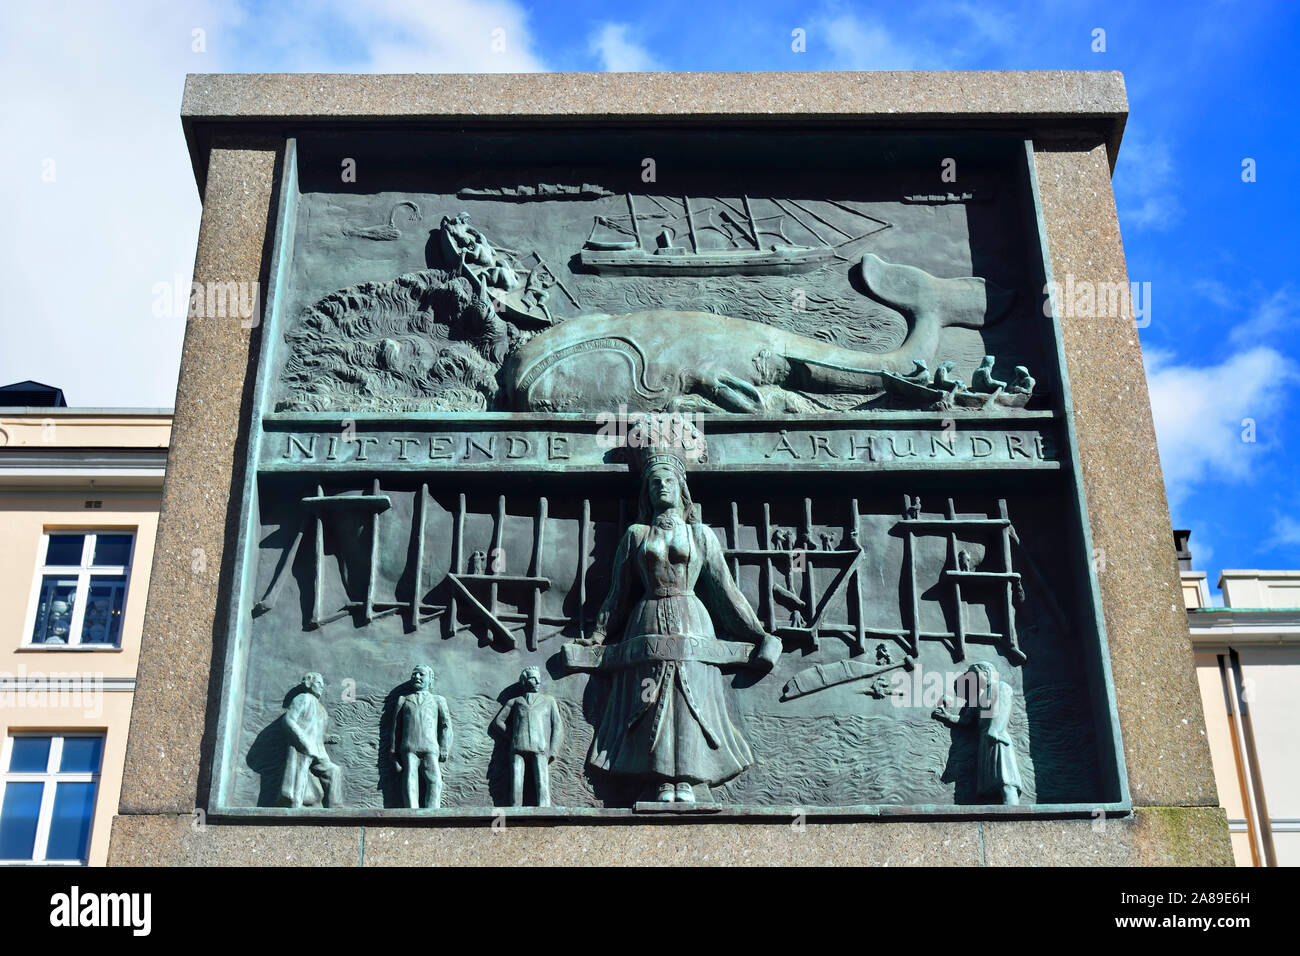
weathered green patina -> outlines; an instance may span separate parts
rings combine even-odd
[[[504,813],[581,818],[676,814],[897,816],[1127,813],[1129,804],[1068,406],[1058,327],[1041,295],[1049,279],[1030,152],[1022,138],[833,132],[518,131],[308,134],[289,139],[250,445],[241,574],[232,600],[211,813],[224,815],[460,818]],[[942,157],[957,157],[961,191],[937,183]],[[342,157],[356,164],[355,182],[338,176]]]

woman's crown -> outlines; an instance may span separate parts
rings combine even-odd
[[[634,467],[643,473],[657,465],[668,465],[684,476],[689,466],[707,460],[707,450],[704,438],[699,429],[685,417],[677,414],[662,414],[639,418],[628,430],[625,443]]]

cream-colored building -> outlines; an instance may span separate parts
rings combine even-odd
[[[1187,531],[1175,531],[1185,600],[1219,796],[1228,816],[1235,857],[1238,865],[1300,865],[1300,762],[1296,755],[1297,730],[1300,726],[1300,571],[1223,570],[1218,580],[1224,606],[1211,606],[1205,573],[1192,570]]]
[[[171,409],[97,409],[7,405],[11,390],[0,393],[0,478],[0,864],[105,864],[111,821],[117,809],[171,421]]]

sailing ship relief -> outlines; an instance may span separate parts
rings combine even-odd
[[[753,200],[743,195],[739,202],[718,197],[702,199],[643,196],[640,209],[631,193],[626,195],[628,216],[597,216],[578,259],[586,270],[604,275],[677,276],[718,275],[789,275],[814,271],[832,261],[848,259],[840,249],[887,228],[891,225],[838,202],[823,200],[811,203],[787,199]],[[816,206],[835,207],[867,225],[864,231],[850,231],[832,221],[830,208],[819,211]],[[796,242],[786,232],[788,219],[794,222],[813,239]],[[777,210],[759,215],[754,208],[762,202]]]

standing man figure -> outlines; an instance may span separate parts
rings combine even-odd
[[[289,741],[280,794],[282,803],[290,807],[298,807],[315,803],[315,796],[308,800],[308,785],[313,775],[319,780],[322,792],[321,801],[324,807],[339,806],[342,785],[342,770],[328,758],[324,744],[336,742],[324,734],[329,717],[320,700],[325,683],[321,673],[309,672],[301,680],[302,691],[293,697],[283,718]]]
[[[508,735],[512,754],[512,806],[522,806],[525,777],[528,762],[532,764],[537,793],[537,806],[550,807],[549,762],[558,752],[563,742],[564,726],[556,701],[552,696],[540,693],[541,673],[539,666],[533,665],[522,670],[519,681],[525,693],[507,701],[493,722],[494,729]]]
[[[448,759],[452,744],[452,728],[447,704],[444,698],[433,693],[434,670],[429,665],[419,665],[413,669],[410,681],[415,693],[400,697],[396,710],[393,733],[392,754],[404,781],[405,806],[440,809],[442,792],[442,777],[440,764]],[[424,786],[421,800],[421,782]]]

